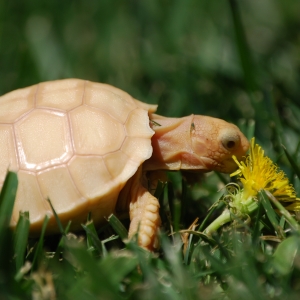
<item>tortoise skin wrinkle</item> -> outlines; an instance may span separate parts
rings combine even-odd
[[[0,187],[2,186],[7,170],[15,171],[18,175],[19,183],[11,223],[12,228],[16,226],[20,211],[29,211],[31,235],[39,235],[45,215],[49,215],[50,219],[47,230],[49,234],[59,231],[47,199],[50,199],[63,224],[72,219],[72,230],[79,229],[91,210],[94,223],[103,223],[111,213],[128,210],[131,222],[129,232],[130,239],[139,229],[138,238],[139,245],[150,250],[157,248],[157,233],[160,223],[158,200],[148,190],[145,178],[147,170],[177,170],[181,169],[202,172],[214,170],[227,173],[234,170],[235,166],[231,157],[235,155],[240,159],[246,152],[249,145],[247,140],[237,127],[222,120],[204,116],[193,115],[182,118],[168,118],[154,114],[157,106],[138,101],[125,92],[110,85],[75,79],[66,79],[46,82],[11,92],[0,97]]]

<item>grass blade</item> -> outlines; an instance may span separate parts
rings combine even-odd
[[[277,215],[274,210],[271,204],[265,191],[264,190],[260,190],[258,194],[258,197],[263,206],[267,216],[275,230],[281,237],[284,236],[285,236],[284,231],[280,228]]]
[[[62,224],[60,220],[58,215],[57,214],[50,200],[51,199],[47,199],[48,202],[51,208],[53,213],[56,220],[56,222],[60,232],[62,235],[66,235],[66,230],[64,229]]]
[[[30,224],[29,217],[29,212],[20,212],[19,218],[15,232],[14,241],[15,247],[16,267],[16,271],[20,271],[19,270],[24,264],[24,259],[26,250]]]
[[[265,193],[267,196],[272,202],[279,211],[282,216],[283,216],[293,229],[294,230],[299,232],[300,227],[299,226],[298,222],[294,219],[288,211],[288,210],[283,207],[283,206],[270,192],[266,191]]]
[[[260,228],[261,224],[260,220],[262,215],[263,215],[263,206],[262,202],[259,202],[257,211],[253,228],[253,243],[257,243],[259,241],[259,237],[261,233],[261,232]]]
[[[254,137],[255,129],[255,120],[251,119],[252,120],[249,120],[246,133],[245,133],[248,140],[251,140],[252,137]]]
[[[283,275],[288,275],[291,271],[292,270],[295,258],[299,258],[300,241],[299,236],[291,236],[278,245],[278,246],[274,254],[272,264],[276,271]]]
[[[14,204],[18,183],[17,174],[12,172],[8,172],[5,179],[1,192],[0,197],[0,299],[4,293],[5,295],[5,291],[10,290],[14,284],[13,279],[13,274],[15,271],[12,267],[10,262],[13,255],[12,232],[9,228],[9,224],[10,222]]]
[[[198,229],[198,231],[202,232],[204,229],[208,220],[213,213],[214,213],[217,208],[219,208],[221,210],[224,206],[224,202],[218,201],[216,203],[212,205],[208,212],[206,216],[200,225]]]
[[[46,215],[43,223],[41,232],[38,244],[37,245],[34,255],[32,263],[32,268],[31,270],[33,271],[37,269],[40,262],[43,256],[43,249],[45,233],[49,221],[49,217],[50,216]]]
[[[299,169],[298,165],[293,158],[289,153],[286,148],[286,147],[282,145],[282,147],[285,153],[287,158],[291,165],[295,173],[297,174],[298,178],[300,178],[300,167]]]
[[[97,254],[102,254],[102,245],[100,240],[94,227],[93,222],[89,222],[85,225],[82,224],[82,226],[85,231],[87,235],[87,239],[88,249],[97,249],[95,250],[99,253]]]
[[[156,191],[155,189],[154,198],[155,196],[158,200],[160,198],[164,190],[165,184],[161,181],[159,180],[157,184]]]
[[[113,214],[112,214],[108,217],[108,221],[115,231],[120,237],[123,240],[128,238],[128,232],[127,230],[118,218]]]
[[[234,0],[229,0],[230,7],[232,16],[236,38],[236,42],[244,75],[247,88],[251,91],[255,90],[256,86],[255,73],[253,61],[249,47],[247,42],[246,37],[244,26],[242,22],[240,13],[239,9],[239,5],[238,1]]]
[[[17,190],[18,182],[17,174],[12,172],[8,172],[1,191],[0,196],[0,242],[1,240],[1,235],[2,231],[6,231],[8,226],[10,222],[14,204],[15,199]]]

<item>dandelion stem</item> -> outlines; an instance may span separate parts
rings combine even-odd
[[[204,234],[209,235],[210,235],[214,232],[218,230],[220,227],[226,223],[231,221],[231,215],[230,210],[226,208],[219,217],[212,222],[204,231]]]
[[[249,198],[244,204],[244,208],[245,208],[243,212],[247,214],[250,214],[257,210],[258,206],[257,202],[252,198]]]

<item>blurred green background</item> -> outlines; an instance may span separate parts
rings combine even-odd
[[[109,83],[123,89],[142,101],[159,104],[159,113],[174,117],[191,114],[205,114],[222,118],[240,125],[242,120],[254,119],[256,123],[255,134],[262,145],[268,149],[278,149],[277,154],[281,153],[280,143],[284,143],[292,153],[296,150],[300,128],[299,124],[300,82],[300,2],[280,0],[245,0],[241,1],[225,0],[214,1],[206,0],[127,0],[108,0],[46,1],[36,0],[18,1],[14,0],[0,2],[0,94],[43,81],[69,77],[73,77]]]
[[[248,137],[252,136],[250,123],[255,121],[255,137],[268,156],[282,167],[300,195],[300,183],[295,175],[297,167],[292,168],[281,146],[283,144],[294,159],[295,166],[300,164],[300,1],[278,0],[69,0],[1,0],[0,5],[0,95],[15,89],[35,84],[42,81],[73,77],[108,83],[123,89],[136,98],[149,103],[159,103],[159,114],[175,117],[191,114],[205,114],[221,118],[239,125]],[[292,255],[284,255],[286,247],[276,256],[286,258],[289,274],[274,273],[274,266],[270,264],[276,242],[257,244],[258,233],[251,243],[234,242],[231,262],[224,253],[213,250],[216,255],[208,262],[199,256],[200,260],[191,260],[191,268],[181,268],[181,259],[176,261],[173,246],[165,249],[167,263],[160,261],[156,264],[144,259],[138,264],[127,256],[123,261],[107,256],[103,249],[103,257],[97,265],[85,251],[84,255],[72,244],[66,244],[64,252],[74,254],[74,261],[70,260],[71,266],[60,261],[60,270],[55,264],[60,257],[60,245],[53,259],[54,281],[59,295],[69,294],[61,299],[83,299],[81,295],[90,296],[90,291],[108,291],[120,296],[120,290],[132,283],[134,293],[141,293],[143,299],[158,299],[157,294],[173,300],[180,290],[188,293],[191,286],[204,297],[207,291],[199,283],[199,279],[206,283],[209,266],[219,279],[225,292],[227,283],[238,296],[234,299],[250,299],[250,291],[255,299],[263,299],[260,286],[264,285],[271,299],[289,299],[292,288],[299,292],[299,261],[294,251]],[[169,206],[173,218],[172,222],[162,215],[163,224],[174,224],[174,229],[187,228],[196,217],[200,217],[200,224],[207,215],[208,208],[223,194],[217,190],[224,185],[215,173],[210,173],[205,181],[189,189],[179,175],[169,174],[182,191],[169,187],[164,199],[171,198]],[[26,276],[17,284],[18,272],[26,246],[26,234],[19,234],[24,240],[23,253],[11,255],[9,231],[4,226],[0,238],[8,237],[0,257],[0,269],[4,275],[0,284],[19,295],[30,296],[35,275]],[[39,268],[39,274],[43,279],[44,267],[40,268],[35,258],[44,255],[39,247],[43,242],[43,234],[34,252],[34,269]],[[144,265],[147,282],[143,286],[139,268]],[[123,276],[137,266],[139,271],[131,274],[129,278]],[[220,287],[216,290],[225,299],[226,295]],[[170,269],[175,279],[166,276]],[[11,287],[6,285],[6,278],[11,279]],[[281,229],[273,225],[277,236]],[[33,249],[28,243],[28,257]],[[194,272],[196,276],[192,281],[189,276]],[[46,245],[54,244],[49,237]],[[246,251],[240,251],[242,245],[246,245]],[[232,238],[228,235],[229,249]],[[118,285],[123,277],[127,280]],[[223,278],[228,272],[229,280]],[[295,257],[295,268],[291,262]],[[15,256],[17,263],[14,269]]]

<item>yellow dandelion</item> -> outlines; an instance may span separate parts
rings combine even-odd
[[[228,194],[223,198],[227,200],[229,205],[218,218],[213,221],[203,232],[209,235],[226,223],[232,221],[232,216],[248,216],[258,208],[258,193],[262,190],[269,192],[271,196],[276,198],[278,203],[277,206],[280,206],[280,213],[283,213],[294,225],[294,222],[286,210],[295,211],[300,211],[300,199],[296,197],[296,194],[294,188],[290,183],[283,171],[282,171],[274,164],[270,158],[264,155],[264,151],[258,144],[254,144],[256,139],[252,138],[250,148],[250,152],[244,161],[239,162],[236,157],[232,156],[239,169],[229,176],[238,176],[238,180],[242,183],[242,187],[240,189],[237,184],[231,184],[227,185],[227,190]],[[295,228],[298,226],[296,223]]]
[[[240,162],[234,157],[233,157],[239,168],[236,172],[233,173],[229,176],[234,176],[238,175],[243,187],[243,195],[241,198],[245,201],[251,197],[256,197],[259,191],[263,189],[269,191],[277,200],[287,202],[294,202],[285,208],[291,210],[300,210],[300,199],[296,197],[296,194],[294,188],[290,183],[283,171],[279,170],[277,166],[272,161],[270,158],[264,155],[264,150],[257,144],[255,144],[255,138],[251,139],[250,153],[244,162]]]

